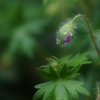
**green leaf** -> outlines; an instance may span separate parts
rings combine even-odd
[[[67,59],[68,60],[73,56],[71,55],[67,55],[69,56],[65,56],[60,59],[60,62],[63,63],[67,63]]]
[[[82,57],[89,55],[87,54],[91,53],[91,51],[87,51],[81,54],[81,56],[84,56]]]
[[[59,78],[59,75],[58,77],[57,73],[52,66],[49,66],[50,71],[51,75],[55,77],[55,78]]]
[[[45,5],[49,3],[51,1],[49,0],[43,0],[43,4]]]
[[[36,68],[36,69],[40,76],[47,80],[53,80],[46,83],[40,84],[35,86],[35,88],[39,89],[34,96],[34,100],[36,100],[43,97],[43,100],[71,100],[73,98],[78,98],[78,93],[83,93],[81,94],[89,95],[89,93],[86,89],[82,87],[83,83],[78,81],[72,80],[75,78],[79,76],[81,74],[77,73],[79,70],[82,64],[85,64],[90,63],[90,62],[86,56],[89,52],[86,52],[82,54],[78,54],[72,57],[70,56],[72,55],[65,57],[61,58],[60,60],[57,58],[53,56],[54,57],[46,59],[50,62],[50,64],[42,66],[41,68]]]
[[[36,88],[40,89],[34,94],[33,99],[34,100],[36,100],[42,97],[43,97],[43,100],[50,100],[48,99],[52,97],[54,93],[53,93],[56,86],[56,82],[54,81],[55,82],[51,81],[48,81],[50,82],[43,83],[35,86],[35,88]]]
[[[33,99],[34,100],[36,100],[40,98],[44,95],[46,88],[47,87],[43,88],[39,90],[34,94]]]
[[[76,82],[78,81],[74,82],[74,86],[76,86],[76,91],[85,95],[90,95],[90,94],[86,89],[81,86],[80,87],[80,83],[83,85],[81,82]]]
[[[42,65],[44,66],[40,66],[40,68],[49,73],[50,71],[49,70],[49,66],[51,65]]]
[[[71,56],[71,55],[64,57],[60,59],[60,62],[67,65],[68,66],[77,66],[81,64],[82,65],[83,64],[87,64],[92,62],[87,60],[89,59],[86,57],[90,52],[90,51],[80,54],[78,54],[72,57]]]
[[[86,64],[91,62],[87,60],[89,59],[85,56],[90,52],[84,52],[86,53],[78,54],[72,57],[71,55],[61,58],[60,60],[54,56],[51,57],[53,58],[47,58],[47,60],[51,63],[47,65],[45,65],[41,67],[43,69],[37,69],[37,71],[40,75],[41,77],[47,80],[54,80],[59,78],[63,78],[72,79],[78,77],[80,74],[77,73],[79,70],[82,64]]]
[[[9,43],[8,51],[13,57],[14,55],[18,49],[20,54],[21,53],[27,55],[28,57],[32,57],[33,55],[34,48],[36,47],[37,43],[36,39],[33,37],[32,38],[26,28],[20,27],[14,31],[12,38],[10,45]]]
[[[78,81],[74,81],[74,88],[76,88],[76,91],[85,95],[90,95],[90,94],[86,89],[81,86],[82,84],[83,86],[83,83]],[[72,82],[70,81],[69,82],[72,86]]]
[[[73,79],[78,77],[79,75],[80,77],[80,73],[73,73],[75,74],[71,74],[65,77],[68,79]]]
[[[80,65],[75,67],[74,67],[66,74],[69,75],[70,77],[70,75],[75,73],[79,70],[81,66]]]
[[[46,87],[50,85],[51,83],[52,85],[52,81],[50,81],[48,82],[36,85],[35,88],[38,89]]]
[[[40,68],[48,68],[50,66],[48,65],[44,65],[40,66]]]
[[[46,91],[43,97],[43,100],[47,100],[51,97],[53,97],[54,91],[54,90],[56,86],[55,84],[51,84],[51,86],[50,84]]]
[[[69,100],[69,97],[67,92],[62,82],[63,81],[59,81],[58,80],[57,85],[55,89],[55,97],[56,99],[54,100]]]
[[[59,64],[60,62],[58,58],[54,56],[52,56],[53,60],[54,58]]]
[[[85,61],[81,64],[90,64],[92,62],[90,61]]]
[[[65,65],[63,66],[62,67],[60,74],[61,77],[65,77],[67,74],[67,66]]]
[[[43,78],[47,80],[54,80],[55,78],[49,73],[42,69],[38,68],[36,68],[37,73]]]
[[[73,88],[74,83],[73,81],[73,85],[69,84],[69,81],[66,81],[64,84],[65,87],[70,94],[71,95],[73,96],[71,97],[78,98],[78,95],[75,89],[75,87]]]
[[[36,84],[35,88],[39,89],[35,94],[33,97],[33,100],[36,100],[42,97],[43,97],[43,100],[71,100],[73,96],[73,98],[78,98],[78,92],[86,95],[89,95],[89,93],[86,89],[82,87],[83,83],[79,81],[74,80],[62,79],[60,77],[60,79],[53,81],[51,81],[37,85]]]
[[[77,92],[81,93],[85,95],[89,95],[89,93],[86,89],[82,87],[83,83],[79,81],[71,80],[69,80],[65,82],[64,85],[69,92],[71,96],[72,95],[74,98],[78,98],[78,96]]]
[[[55,62],[58,63],[56,59],[50,58],[46,58],[47,61],[51,63]]]

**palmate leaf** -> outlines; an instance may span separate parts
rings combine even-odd
[[[43,97],[43,100],[47,100],[51,97],[50,96],[52,97],[53,94],[51,93],[53,93],[56,86],[56,83],[52,81],[51,81],[41,84],[35,86],[35,88],[39,89],[35,94],[33,97],[33,100],[37,100],[42,97]],[[41,96],[41,94],[42,94],[42,95]],[[51,94],[52,94],[52,95],[51,96]]]
[[[69,100],[69,96],[67,91],[66,90],[66,89],[63,84],[63,81],[62,80],[58,80],[56,83],[57,85],[55,89],[55,94],[54,92],[55,100]]]
[[[54,67],[53,69],[51,65],[49,68],[51,75],[52,75],[56,78],[60,78],[59,77],[57,73],[54,69]]]
[[[86,89],[82,87],[83,83],[75,80],[73,79],[80,75],[78,72],[78,71],[83,63],[84,64],[90,63],[90,62],[86,56],[89,52],[86,52],[82,54],[78,54],[72,57],[71,55],[69,56],[64,57],[59,60],[59,59],[53,56],[52,58],[48,58],[49,64],[36,69],[39,75],[43,78],[47,80],[51,80],[50,81],[42,84],[36,85],[35,88],[39,89],[35,94],[33,97],[33,100],[37,100],[41,98],[43,98],[43,100],[72,100],[72,98],[78,98],[78,93],[81,93],[85,95],[89,95],[89,93]]]
[[[86,89],[82,87],[83,83],[78,81],[72,80],[63,79],[59,79],[55,81],[50,81],[42,84],[36,85],[35,88],[39,89],[35,94],[33,97],[33,100],[38,100],[39,98],[43,98],[43,100],[50,100],[50,98],[52,98],[51,100],[71,100],[71,97],[76,98],[78,98],[78,92],[83,94],[85,95],[89,95],[89,93]]]
[[[62,64],[65,64],[69,66],[76,66],[84,64],[88,64],[92,62],[87,60],[89,59],[86,57],[90,52],[90,51],[80,54],[78,54],[72,57],[72,55],[66,56],[61,58],[60,61]]]
[[[37,73],[43,78],[47,80],[54,80],[56,78],[54,77],[48,72],[42,69],[38,68],[36,68]]]
[[[65,77],[68,79],[74,79],[78,77],[79,75],[80,77],[80,73],[73,73],[75,74],[71,74]]]
[[[43,78],[47,80],[54,80],[59,78],[59,76],[56,72],[52,67],[53,66],[48,66],[48,68],[46,68],[45,66],[41,66],[45,68],[46,69],[36,68],[37,73]]]
[[[67,74],[67,70],[68,70],[66,66],[67,65],[64,65],[61,70],[60,75],[61,77],[65,77]]]
[[[60,59],[56,58],[57,57],[52,56],[52,58],[47,58],[47,59],[49,63],[48,65],[41,66],[40,68],[36,68],[37,71],[39,75],[43,78],[47,80],[53,80],[57,79],[62,78],[72,79],[77,77],[78,76],[80,75],[77,73],[80,68],[82,65],[82,64],[86,64],[90,63],[90,62],[86,56],[88,53],[91,53],[89,52],[84,52],[86,53],[78,54],[72,57],[71,55],[64,57]]]
[[[74,75],[75,77],[80,74],[75,73],[80,69],[81,66],[80,65],[75,67],[74,67],[68,72],[66,76],[68,79],[72,79]],[[77,74],[77,75],[76,76],[76,74]]]
[[[86,89],[82,87],[83,83],[78,81],[72,80],[68,80],[70,81],[66,81],[64,84],[64,85],[66,88],[74,98],[77,98],[78,97],[77,92],[81,93],[85,95],[89,95],[89,93]]]

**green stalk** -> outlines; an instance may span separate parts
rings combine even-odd
[[[88,22],[85,16],[81,14],[78,15],[73,18],[73,22],[74,21],[78,18],[80,17],[84,19],[85,22],[89,32],[93,43],[96,50],[98,54],[98,55],[100,59],[100,51],[94,38],[92,31]]]
[[[97,84],[96,82],[97,88],[97,99],[95,100],[100,100],[100,82],[98,82]]]

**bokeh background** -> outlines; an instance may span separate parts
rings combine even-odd
[[[45,58],[51,57],[53,55],[59,58],[65,55],[71,54],[75,54],[84,52],[90,50],[91,52],[88,57],[92,62],[92,64],[88,65],[84,65],[80,70],[81,76],[77,79],[83,81],[85,85],[84,84],[85,88],[92,94],[88,97],[80,96],[79,100],[95,100],[96,96],[96,85],[95,87],[96,83],[100,81],[100,64],[98,56],[90,37],[87,29],[83,20],[81,19],[77,20],[76,24],[78,28],[75,31],[75,35],[69,44],[62,48],[57,45],[56,44],[56,32],[59,27],[60,27],[62,22],[66,22],[66,20],[73,17],[78,14],[81,14],[86,15],[91,27],[97,43],[100,49],[100,30],[100,0],[43,0],[0,0],[0,100],[32,100],[32,97],[36,91],[34,88],[35,85],[44,82],[44,80],[40,78],[40,76],[36,73],[35,68],[48,63]]]

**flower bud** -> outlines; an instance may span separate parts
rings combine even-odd
[[[63,46],[70,41],[72,36],[73,36],[74,30],[74,21],[72,20],[62,26],[58,31],[57,34],[57,41],[56,41],[58,45]]]

